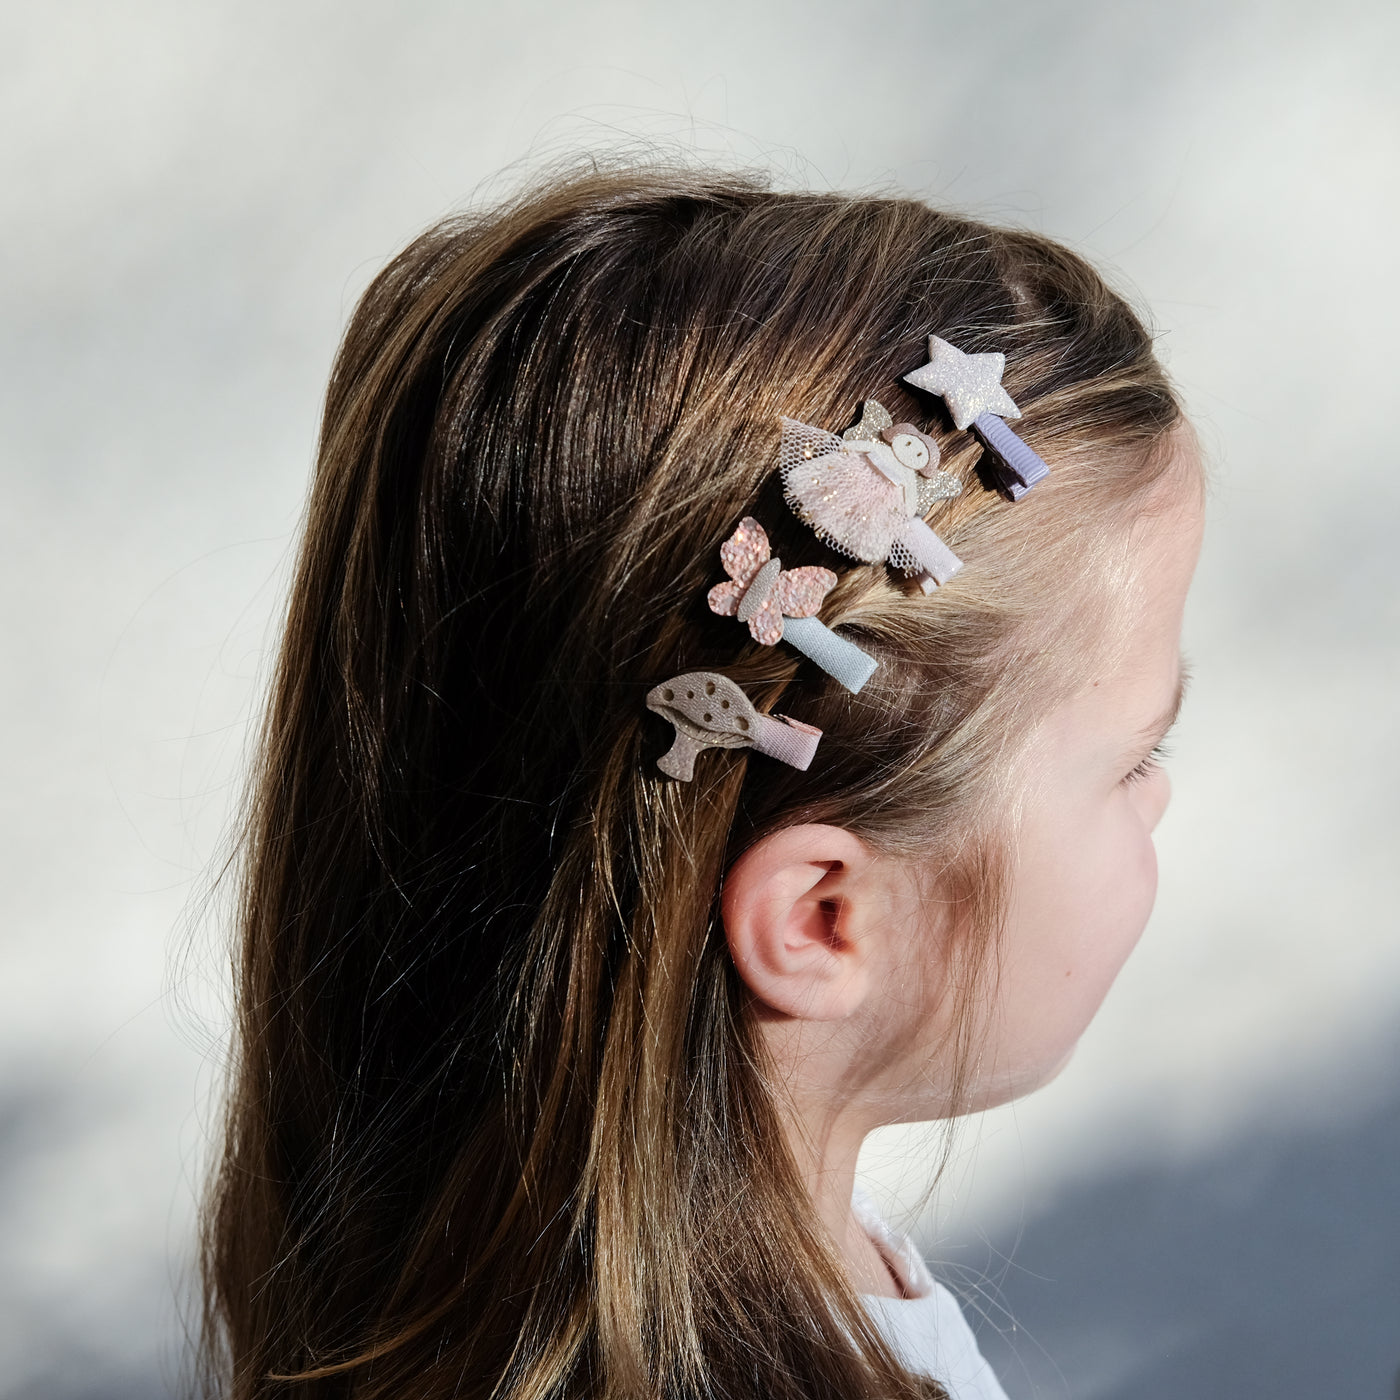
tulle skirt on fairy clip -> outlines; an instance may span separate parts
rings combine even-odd
[[[794,464],[785,476],[785,490],[792,507],[826,544],[859,561],[875,562],[887,559],[897,567],[916,568],[918,562],[906,556],[899,542],[911,519],[905,492],[870,463],[863,454],[841,450]]]
[[[954,497],[962,490],[957,478],[941,472],[926,478],[898,459],[881,443],[847,442],[821,429],[784,417],[779,464],[787,500],[795,513],[830,547],[865,563],[885,562],[907,574],[917,575],[925,593],[947,581],[961,568],[961,562],[924,521],[923,513],[937,501]],[[880,466],[871,457],[871,452],[880,452]]]

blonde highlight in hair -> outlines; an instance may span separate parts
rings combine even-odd
[[[725,869],[762,834],[813,819],[846,827],[880,849],[936,859],[965,893],[959,917],[968,1002],[997,926],[1004,879],[1004,772],[1018,733],[1073,680],[1066,660],[1093,642],[1108,578],[1172,460],[1165,446],[1180,413],[1139,320],[1082,260],[1047,240],[944,215],[914,200],[774,192],[751,180],[693,171],[594,168],[429,230],[382,271],[355,311],[331,377],[303,548],[266,724],[246,844],[235,1074],[222,1162],[206,1218],[207,1356],[211,1387],[232,1398],[366,1398],[899,1397],[942,1393],[903,1371],[866,1318],[805,1196],[716,911]],[[933,437],[969,489],[930,519],[967,564],[954,583],[925,598],[882,567],[847,566],[821,615],[881,660],[874,680],[852,697],[786,647],[762,648],[704,606],[721,543],[744,513],[758,516],[787,564],[832,561],[785,507],[773,474],[780,413],[839,430],[871,396]],[[775,705],[825,730],[818,761],[804,774],[736,750],[703,754],[688,785],[656,772],[666,737],[642,698],[657,681],[686,669],[723,669],[766,711]],[[969,351],[1003,350],[1024,436],[1054,467],[1054,479],[1016,506],[977,486],[977,446],[902,382],[932,331]],[[953,1058],[965,1068],[975,1050],[965,1015]]]

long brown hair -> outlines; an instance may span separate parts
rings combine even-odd
[[[1004,846],[994,798],[1010,735],[1067,680],[1132,522],[1167,469],[1163,441],[1180,414],[1138,319],[1079,257],[1044,239],[941,214],[911,199],[782,193],[712,172],[592,168],[428,230],[379,274],[353,315],[330,380],[315,479],[245,837],[236,1043],[224,1154],[206,1212],[207,1376],[231,1400],[273,1397],[764,1397],[898,1397],[924,1393],[871,1330],[802,1189],[716,911],[726,865],[756,836],[802,819],[836,822],[882,849],[935,854],[964,882],[968,987],[994,932]],[[976,485],[977,444],[899,383],[934,331],[968,351],[1003,350],[1024,436],[1054,465],[1053,478],[1017,505],[973,488],[931,518],[967,567],[927,599],[880,567],[848,566],[822,613],[881,659],[874,681],[853,698],[787,647],[762,648],[704,606],[722,542],[744,513],[757,514],[785,562],[834,562],[783,505],[772,475],[781,412],[839,431],[869,396],[943,441],[945,466]],[[738,751],[704,753],[689,784],[656,772],[668,731],[642,704],[648,687],[687,668],[724,669],[765,709],[776,705],[826,731],[808,774]]]

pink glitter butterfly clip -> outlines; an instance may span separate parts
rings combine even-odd
[[[876,670],[877,660],[815,618],[826,597],[837,582],[837,575],[827,568],[810,566],[783,571],[780,560],[772,556],[769,541],[760,523],[747,516],[720,549],[721,561],[730,581],[718,584],[708,592],[708,604],[713,612],[746,622],[754,639],[767,647],[785,640],[855,694]]]
[[[707,595],[710,609],[721,616],[737,616],[741,622],[747,622],[753,638],[762,645],[774,645],[784,637],[784,618],[813,618],[837,581],[836,573],[826,568],[810,566],[784,571],[779,559],[772,557],[768,536],[758,521],[747,516],[720,549],[721,562],[731,581],[716,585]]]

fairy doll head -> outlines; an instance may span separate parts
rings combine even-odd
[[[1122,649],[1150,579],[1152,530],[1196,484],[1175,401],[1138,318],[1081,259],[1046,239],[947,216],[911,199],[784,193],[712,173],[594,169],[431,228],[378,275],[353,314],[331,376],[306,527],[261,744],[244,852],[239,1007],[225,1154],[207,1219],[211,1357],[234,1396],[889,1396],[921,1393],[869,1326],[807,1191],[764,1001],[727,936],[725,902],[764,840],[820,827],[914,874],[901,955],[926,968],[939,1034],[920,1050],[928,1113],[952,1116],[995,1096],[978,1066],[1016,872],[1025,754],[1042,721]],[[1002,355],[1019,438],[1053,470],[1019,501],[988,442],[907,375],[929,361],[930,334],[971,355]],[[656,764],[709,709],[669,684],[685,675],[717,676],[733,743],[683,745],[667,773]],[[861,471],[868,518],[835,514],[792,466],[827,459],[829,472]],[[807,619],[851,648],[823,666],[788,639]],[[807,750],[807,764],[772,759],[751,736],[767,723]]]

